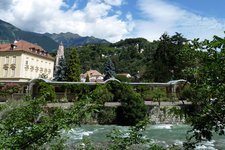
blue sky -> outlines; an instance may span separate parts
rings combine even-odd
[[[221,18],[221,19],[225,17],[225,12],[224,14],[225,6],[225,1],[223,0],[190,0],[167,0],[172,3],[173,3],[178,6],[189,11],[192,11],[193,13],[197,13],[204,16],[212,17]]]
[[[4,20],[24,30],[42,33],[48,32],[51,33],[70,32],[79,34],[83,36],[94,36],[99,38],[103,38],[111,42],[115,42],[125,38],[144,37],[150,41],[159,39],[162,34],[166,32],[172,36],[175,32],[179,32],[189,39],[197,38],[204,39],[212,39],[213,35],[224,36],[225,26],[225,1],[223,0],[143,0],[37,0],[0,0],[0,19]]]

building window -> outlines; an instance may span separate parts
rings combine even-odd
[[[30,65],[34,65],[36,63],[33,61],[36,61],[32,58],[30,61]]]
[[[38,73],[39,67],[36,66],[35,69],[36,73],[37,71]]]
[[[11,72],[11,76],[14,77],[15,77],[15,69],[12,69]]]
[[[12,64],[16,64],[16,56],[13,56],[12,63]]]
[[[34,66],[30,66],[31,73],[34,69]]]
[[[5,69],[4,72],[4,77],[7,77],[8,73],[8,69]]]
[[[28,65],[28,61],[27,59],[25,64]]]
[[[5,59],[5,64],[8,64],[9,62],[9,56],[6,56]]]

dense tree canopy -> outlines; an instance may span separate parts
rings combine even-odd
[[[66,75],[66,81],[80,81],[80,76],[81,72],[80,67],[80,61],[79,57],[77,53],[77,50],[74,48],[73,48],[69,50],[70,52],[67,60]]]
[[[211,140],[214,131],[215,132],[220,135],[224,135],[225,121],[225,75],[224,77],[225,71],[225,38],[222,38],[215,36],[212,41],[205,40],[204,42],[198,42],[195,39],[192,43],[192,47],[194,47],[201,54],[197,55],[199,61],[198,67],[189,71],[190,74],[194,74],[193,80],[191,86],[191,93],[189,96],[190,100],[197,106],[197,113],[192,114],[192,117],[190,118],[190,122],[193,128],[192,130],[196,141],[198,142],[206,139]]]
[[[117,108],[116,112],[117,116],[117,123],[120,125],[132,125],[132,126],[136,124],[140,121],[144,119],[145,119],[147,110],[146,104],[145,106],[144,101],[140,94],[136,92],[132,86],[126,84],[120,83],[116,81],[111,81],[107,83],[107,88],[109,92],[113,94],[113,101],[117,101],[121,102],[121,106]]]
[[[111,59],[115,66],[115,73],[128,73],[133,76],[133,80],[140,81],[140,80],[145,81],[166,82],[172,79],[178,79],[183,77],[183,71],[186,65],[191,65],[182,60],[186,60],[184,48],[188,49],[187,39],[186,39],[179,33],[174,34],[176,35],[170,36],[166,33],[161,36],[160,40],[150,42],[143,38],[125,39],[113,44],[102,44],[88,45],[76,48],[79,55],[81,67],[81,70],[83,73],[90,69],[94,69],[104,73],[104,65],[107,60]],[[70,57],[69,53],[70,49],[66,49],[66,58]],[[192,63],[192,60],[187,61]]]
[[[168,34],[164,33],[160,38],[159,42],[158,40],[158,45],[155,51],[155,53],[153,53],[153,56],[151,65],[148,66],[150,67],[149,69],[151,73],[151,77],[152,77],[154,81],[160,82],[164,82],[168,81],[172,79],[179,79],[180,77],[180,73],[182,66],[179,66],[180,62],[179,61],[178,55],[182,49],[184,45],[187,40],[184,38],[183,38],[181,34],[177,33],[173,36],[171,38]]]

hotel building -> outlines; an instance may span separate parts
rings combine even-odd
[[[37,78],[43,77],[47,79],[52,79],[53,77],[54,65],[54,58],[49,55],[44,49],[36,44],[33,44],[26,41],[20,40],[10,44],[0,44],[0,81],[14,80],[15,81],[28,81],[32,79]]]

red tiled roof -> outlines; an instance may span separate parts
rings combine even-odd
[[[35,44],[33,44],[29,42],[21,40],[19,41],[17,41],[11,44],[0,44],[0,52],[3,51],[26,51],[26,52],[34,54],[39,56],[46,57],[52,59],[53,59],[43,48]],[[41,52],[42,53],[37,53],[37,52]]]
[[[88,74],[89,78],[91,76],[99,76],[103,75],[96,70],[90,70],[86,72],[85,75],[86,77]]]
[[[8,46],[9,48],[11,44],[0,44],[0,51],[6,51],[8,48]]]
[[[41,47],[35,44],[30,43],[26,41],[21,40],[19,41],[14,44],[14,45],[18,46],[14,49],[17,50],[15,49],[22,50],[20,49],[24,50],[28,50],[28,51],[32,49],[32,48],[36,50],[44,51],[45,53],[45,50]]]

